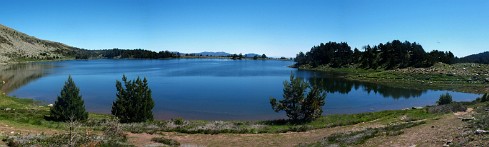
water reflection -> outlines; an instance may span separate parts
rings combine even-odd
[[[363,90],[369,94],[373,92],[373,93],[382,95],[385,98],[394,98],[392,99],[406,98],[404,99],[419,97],[428,90],[407,89],[403,88],[399,88],[385,85],[371,83],[355,81],[351,81],[339,78],[334,78],[334,75],[324,74],[326,73],[303,71],[297,71],[297,76],[307,80],[312,83],[321,85],[320,87],[324,90],[329,93],[335,93],[346,94],[350,93],[353,89],[356,90]]]
[[[55,66],[51,64],[35,63],[22,63],[20,64],[14,64],[0,65],[0,90],[5,93],[8,93],[13,91],[27,84],[32,81],[40,78],[47,75],[48,74],[50,69],[51,69]]]

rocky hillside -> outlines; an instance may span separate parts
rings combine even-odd
[[[61,43],[44,40],[33,37],[0,24],[0,63],[13,62],[23,61],[30,60],[46,60],[61,59],[74,54],[78,49]]]

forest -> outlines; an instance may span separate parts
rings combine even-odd
[[[73,53],[76,59],[80,59],[101,58],[107,58],[111,59],[118,58],[126,58],[145,59],[152,59],[171,58],[175,58],[180,56],[180,54],[178,53],[167,51],[161,51],[157,52],[148,50],[140,49],[119,49],[115,48],[115,49],[93,50],[89,50],[79,49],[74,52]]]
[[[327,65],[334,68],[353,66],[355,66],[366,69],[391,69],[411,67],[429,67],[438,62],[442,62],[448,64],[453,64],[459,60],[449,51],[445,52],[436,50],[430,52],[426,52],[421,45],[415,42],[412,43],[408,41],[402,42],[398,40],[393,40],[393,41],[372,46],[368,45],[364,46],[362,51],[356,48],[352,50],[350,46],[345,42],[338,43],[336,42],[321,43],[320,45],[312,47],[311,50],[305,53],[301,52],[295,57],[296,66],[308,65],[315,67],[323,65]]]

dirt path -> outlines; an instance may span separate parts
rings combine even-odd
[[[170,132],[164,132],[161,134],[138,134],[128,133],[129,143],[138,146],[159,146],[163,145],[150,141],[154,137],[162,137],[173,139],[181,143],[182,146],[295,146],[301,143],[314,143],[334,133],[357,131],[369,128],[383,127],[380,123],[374,121],[372,122],[362,123],[354,125],[329,128],[320,129],[303,132],[275,133],[269,134],[219,134],[215,135],[203,134],[189,134]],[[383,136],[370,139],[358,146],[442,146],[452,141],[457,142],[458,136],[463,133],[466,123],[462,121],[459,117],[466,118],[472,116],[470,107],[467,112],[462,112],[446,115],[436,120],[427,120],[427,123],[414,127],[403,130],[403,134],[396,136]],[[12,127],[5,122],[0,122],[0,133],[10,135],[11,132],[25,134],[37,134],[41,133],[52,134],[56,133],[56,130],[41,128],[35,128],[19,126]],[[0,146],[4,145],[0,140]]]
[[[277,134],[219,134],[215,135],[203,134],[189,134],[170,132],[165,132],[161,135],[155,134],[151,135],[147,134],[129,134],[129,142],[139,146],[154,145],[154,142],[151,142],[151,138],[155,137],[162,136],[176,140],[182,144],[182,146],[252,146],[295,146],[301,143],[312,143],[317,141],[333,133],[342,132],[362,130],[366,128],[379,127],[383,126],[374,122],[372,123],[363,123],[355,125],[339,127],[320,129],[303,132],[275,133]]]
[[[393,136],[387,137],[388,136],[378,137],[369,140],[361,146],[442,146],[447,145],[455,140],[457,140],[457,136],[463,133],[464,129],[466,125],[459,117],[470,117],[471,115],[472,108],[468,108],[467,112],[459,112],[452,115],[447,115],[437,120],[432,120],[425,124],[411,128],[405,129],[403,134],[397,136]]]
[[[129,134],[129,141],[133,144],[140,146],[155,145],[155,143],[150,140],[154,137],[162,136],[176,140],[182,144],[182,146],[295,146],[301,143],[314,143],[334,133],[362,130],[368,128],[382,127],[382,125],[374,122],[364,123],[355,125],[321,129],[304,132],[295,132],[272,134],[220,134],[216,135],[200,134],[187,134],[171,132],[165,132],[161,135],[157,134]],[[462,121],[459,117],[470,117],[472,109],[470,107],[467,112],[460,112],[449,115],[446,115],[436,120],[428,120],[427,123],[416,127],[405,129],[403,134],[396,136],[383,136],[370,139],[358,146],[441,146],[445,145],[449,142],[456,141],[458,136],[463,133],[466,123]]]

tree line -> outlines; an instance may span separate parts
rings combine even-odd
[[[157,52],[149,50],[139,49],[120,49],[114,48],[116,49],[95,50],[82,50],[84,49],[76,50],[73,54],[76,59],[80,59],[99,58],[107,58],[111,59],[116,58],[126,58],[145,59],[152,59],[171,58],[175,58],[180,57],[180,54],[175,52],[165,51],[161,51]]]
[[[334,68],[341,67],[345,67],[355,65],[361,68],[370,69],[390,69],[412,67],[429,67],[438,62],[449,64],[455,63],[457,59],[451,51],[446,52],[435,50],[430,52],[426,52],[421,45],[415,42],[412,43],[408,41],[402,42],[398,40],[393,40],[392,42],[382,43],[372,46],[368,45],[363,47],[363,52],[356,48],[352,50],[350,46],[345,42],[338,43],[334,42],[322,43],[320,45],[312,47],[311,50],[305,53],[301,52],[297,54],[295,59],[297,66],[308,65],[315,67],[323,65],[327,65]]]

